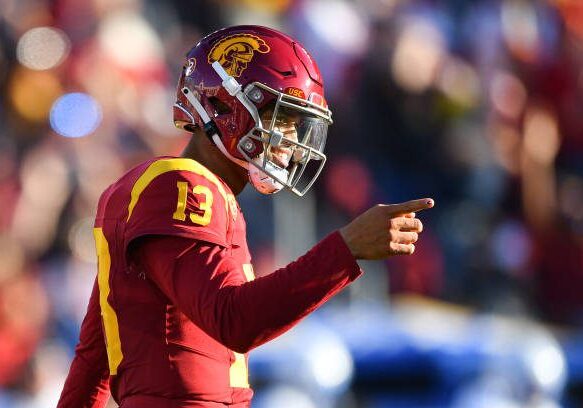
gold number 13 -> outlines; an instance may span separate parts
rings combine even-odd
[[[192,190],[193,194],[203,195],[205,196],[205,200],[200,202],[200,209],[204,213],[200,215],[196,213],[189,213],[190,220],[194,223],[204,226],[208,225],[211,219],[212,213],[213,196],[211,191],[208,187],[201,185],[196,185]],[[178,194],[178,198],[176,210],[173,215],[173,219],[184,221],[186,218],[186,206],[188,194],[188,183],[184,181],[177,181]]]

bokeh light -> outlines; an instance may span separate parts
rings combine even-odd
[[[102,117],[101,108],[94,98],[84,93],[70,93],[62,96],[54,103],[50,113],[50,124],[53,130],[59,134],[66,137],[81,137],[86,136],[94,131],[100,124]]]
[[[292,0],[243,0],[242,3],[256,13],[268,12],[277,14],[285,12],[290,6]]]
[[[560,140],[556,118],[551,112],[545,109],[535,107],[528,110],[525,116],[524,133],[524,147],[525,153],[535,160],[547,164],[554,160],[560,146]]]
[[[523,111],[528,96],[526,88],[520,79],[509,72],[500,70],[494,73],[489,90],[491,103],[498,113],[507,118],[512,119],[517,119]]]
[[[532,333],[524,347],[524,362],[533,381],[533,385],[537,387],[547,395],[559,395],[565,385],[566,367],[565,357],[560,345],[554,337],[549,333],[541,330],[540,332]]]
[[[159,38],[154,30],[143,17],[138,14],[127,12],[120,12],[111,15],[105,19],[101,25],[97,38],[101,47],[109,58],[121,67],[128,69],[143,69],[147,68],[149,64],[157,64],[161,59],[163,55],[163,48]]]
[[[526,61],[531,61],[535,59],[539,51],[539,28],[537,22],[536,11],[533,4],[529,1],[521,0],[507,0],[502,4],[501,13],[502,30],[507,44],[509,48],[517,57]]]
[[[69,53],[70,47],[70,42],[64,31],[51,27],[36,27],[24,33],[18,42],[16,52],[18,61],[28,68],[35,70],[45,70],[53,68],[57,66],[65,60]]]
[[[350,2],[342,0],[314,0],[306,3],[305,8],[305,15],[307,22],[319,37],[325,41],[327,46],[342,54],[349,55],[360,55],[367,49],[368,35],[367,26],[359,14],[357,8]],[[322,15],[327,15],[326,19],[321,18]],[[342,24],[338,24],[341,20]]]
[[[50,72],[33,71],[25,68],[20,68],[14,72],[9,84],[8,96],[14,110],[23,118],[32,122],[42,122],[46,120],[51,106],[55,100],[62,92],[62,88],[59,79]]]
[[[445,62],[438,79],[437,86],[446,96],[454,102],[464,107],[470,108],[476,106],[479,101],[480,95],[480,87],[478,74],[472,66],[459,58],[450,57]]]
[[[526,229],[523,224],[515,220],[507,220],[502,223],[493,231],[491,241],[493,259],[500,269],[514,273],[519,273],[527,264],[530,258],[532,247],[532,243]]]
[[[391,70],[395,80],[404,90],[414,93],[421,93],[428,89],[433,83],[436,78],[438,68],[445,56],[445,47],[443,35],[432,22],[419,18],[412,18],[405,25],[397,41],[391,65]]]
[[[333,336],[322,336],[314,339],[314,344],[310,346],[311,354],[313,356],[310,360],[312,374],[317,384],[323,388],[332,390],[345,387],[352,377],[354,368],[352,359],[345,345]]]

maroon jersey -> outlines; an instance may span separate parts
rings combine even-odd
[[[203,166],[192,159],[164,157],[146,162],[130,171],[105,191],[99,202],[94,232],[98,256],[98,274],[87,312],[81,328],[80,340],[58,407],[104,407],[110,391],[122,408],[145,407],[247,407],[252,396],[248,378],[247,366],[249,350],[283,333],[357,277],[361,272],[338,232],[331,234],[297,261],[269,275],[255,279],[246,242],[244,218],[231,191],[225,183]]]

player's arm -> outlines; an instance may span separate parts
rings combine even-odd
[[[174,303],[197,325],[212,337],[234,351],[243,353],[283,333],[360,275],[359,268],[339,233],[333,233],[298,260],[271,274],[248,282],[242,269],[242,265],[237,265],[222,247],[210,243],[198,242],[179,237],[151,237],[141,241],[134,257],[139,259],[147,274]]]
[[[59,408],[104,408],[109,398],[109,374],[106,347],[103,335],[99,301],[99,291],[96,279],[94,285],[86,315],[81,326],[80,339],[75,351],[75,356],[73,360],[57,406]]]
[[[247,282],[240,266],[233,263],[226,250],[214,245],[191,241],[178,237],[151,237],[141,241],[135,253],[148,274],[171,300],[195,323],[211,336],[235,351],[244,353],[282,334],[337,293],[360,275],[360,270],[354,258],[376,259],[396,254],[413,253],[413,245],[422,229],[422,223],[411,213],[432,206],[434,202],[427,200],[420,200],[395,206],[378,206],[359,217],[341,231],[328,236],[299,259],[269,275]]]

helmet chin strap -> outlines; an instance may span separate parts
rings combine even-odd
[[[187,87],[183,87],[181,91],[200,116],[205,126],[213,122],[212,121],[204,108],[197,98],[193,94]],[[243,160],[237,158],[231,155],[226,149],[220,138],[216,132],[210,136],[215,144],[224,155],[232,161],[244,168],[247,169],[249,168],[249,163]]]

